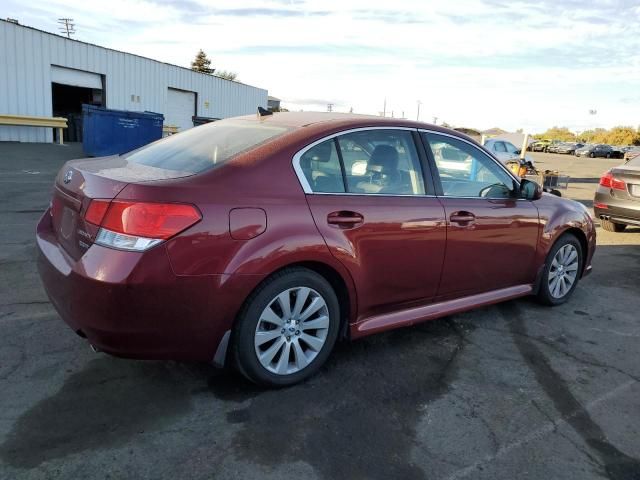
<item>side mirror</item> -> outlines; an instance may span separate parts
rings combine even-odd
[[[514,153],[518,155],[522,154],[521,153],[521,149],[517,149]]]
[[[522,179],[520,185],[520,197],[529,200],[539,200],[542,196],[543,190],[541,186],[537,183],[533,181],[526,179]]]

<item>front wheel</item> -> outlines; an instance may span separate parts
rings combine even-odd
[[[539,301],[547,305],[558,305],[564,303],[571,295],[575,289],[579,279],[582,269],[583,255],[581,244],[575,236],[567,233],[558,239],[548,254],[539,288],[538,297]]]
[[[340,325],[340,311],[338,299],[329,282],[317,273],[304,268],[290,268],[276,274],[263,283],[249,298],[238,320],[234,333],[234,356],[240,372],[251,381],[262,385],[275,387],[292,385],[314,374],[329,357],[337,338]]]

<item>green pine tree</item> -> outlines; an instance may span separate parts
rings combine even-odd
[[[201,48],[195,58],[191,63],[191,69],[197,72],[208,74],[213,74],[215,70],[214,68],[211,68],[211,60],[207,56],[205,52]]]

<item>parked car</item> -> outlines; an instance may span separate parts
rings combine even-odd
[[[548,147],[553,144],[551,140],[541,140],[532,144],[532,151],[537,152],[546,152]]]
[[[545,152],[550,153],[557,153],[557,151],[558,147],[562,145],[562,143],[552,143],[546,147]]]
[[[597,144],[593,145],[587,145],[575,151],[575,155],[579,157],[587,157],[594,158],[596,157],[611,158],[613,154],[613,150],[611,146],[603,144]]]
[[[627,225],[640,226],[640,156],[637,156],[627,162],[609,170],[601,178],[594,199],[594,213],[600,220],[602,228],[608,231],[617,232],[623,232]]]
[[[585,145],[581,143],[576,143],[569,142],[563,143],[558,145],[555,150],[555,153],[562,154],[567,154],[574,155],[576,151]]]
[[[587,208],[576,202],[544,193],[536,183],[515,176],[491,153],[461,133],[437,126],[398,119],[327,113],[278,113],[267,116],[246,116],[206,124],[166,138],[125,155],[67,162],[57,176],[51,204],[37,226],[38,269],[50,301],[70,327],[97,349],[113,355],[133,358],[208,361],[216,365],[235,364],[244,376],[262,385],[290,385],[314,374],[327,359],[338,338],[353,339],[525,295],[535,295],[543,304],[556,305],[568,300],[580,279],[591,271],[596,232]],[[452,160],[463,166],[450,169]]]
[[[625,148],[624,146],[611,146],[612,150],[611,154],[611,158],[617,158],[622,159],[624,158]]]
[[[503,163],[510,161],[519,159],[520,157],[521,150],[516,147],[511,143],[507,141],[499,139],[489,139],[485,141],[484,146],[490,151]],[[525,160],[531,163],[531,165],[535,165],[535,161],[531,155],[525,155]]]

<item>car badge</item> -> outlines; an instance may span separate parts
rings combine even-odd
[[[63,182],[66,184],[70,183],[72,179],[73,175],[73,171],[72,170],[68,170],[70,171],[67,171],[63,179]]]

